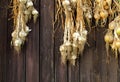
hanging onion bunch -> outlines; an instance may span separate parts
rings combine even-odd
[[[27,23],[32,17],[33,15],[33,19],[35,23],[38,16],[38,11],[34,8],[33,3],[31,0],[13,0],[13,11],[14,25],[14,30],[11,35],[12,35],[12,39],[11,43],[15,50],[19,53],[21,49],[21,47],[24,43],[28,34],[31,30],[27,25]]]
[[[84,16],[85,18],[83,10],[84,9],[83,6],[84,5],[82,0],[61,0],[63,1],[58,0],[61,4],[63,8],[60,9],[63,9],[65,17],[64,30],[64,38],[63,43],[60,47],[61,57],[62,63],[64,63],[68,60],[72,65],[75,65],[75,61],[76,59],[79,55],[80,53],[81,55],[84,49],[85,44],[87,40],[87,30],[85,29]],[[85,13],[85,14],[86,15],[88,12]],[[86,8],[87,10],[87,7]]]
[[[114,7],[114,4],[112,4],[112,0],[95,0],[94,5],[94,12],[93,10],[94,14],[94,17],[96,21],[96,25],[99,25],[98,23],[100,23],[101,28],[102,27],[104,27],[107,21],[108,16],[110,20],[111,19],[112,19],[115,12],[114,11],[112,8],[113,7],[114,9],[113,5]]]
[[[62,61],[64,64],[66,60],[71,58],[71,56],[70,56],[72,52],[72,35],[74,27],[74,23],[72,9],[71,2],[68,0],[63,0],[62,3],[62,4],[64,8],[65,18],[66,16],[65,21],[64,34],[64,43],[60,46],[61,56]]]
[[[119,6],[120,2],[119,0],[113,0],[113,10],[112,10],[114,14],[113,18],[115,19],[109,23],[108,27],[109,27],[107,32],[105,36],[104,35],[104,39],[106,43],[107,56],[108,54],[109,56],[108,50],[109,52],[109,47],[111,47],[111,48],[115,53],[116,59],[118,56],[118,52],[120,52],[120,13],[119,15],[120,11],[119,12],[120,8],[120,4]]]
[[[105,38],[107,53],[109,49],[109,45],[111,48],[115,53],[116,59],[118,56],[118,51],[120,54],[120,15],[118,16],[109,24],[109,28],[107,33],[106,34],[104,38],[104,40]]]
[[[80,7],[82,7],[85,20],[85,21],[89,27],[91,27],[92,17],[92,1],[90,0],[84,0],[82,6]]]
[[[73,52],[73,56],[76,56],[76,59],[77,57],[80,53],[81,55],[84,49],[85,44],[87,40],[87,30],[85,28],[84,15],[83,9],[84,5],[84,3],[83,5],[84,0],[77,0],[77,10],[76,8],[77,13],[76,16],[77,14],[76,19],[76,27],[75,25],[76,28],[74,33],[73,34],[73,47],[74,51]],[[77,54],[74,54],[75,53]]]

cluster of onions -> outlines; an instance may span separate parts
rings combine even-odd
[[[96,24],[97,26],[99,22],[100,24],[101,25],[99,26],[104,27],[107,21],[108,18],[109,20],[113,18],[114,16],[114,12],[115,14],[114,9],[114,2],[113,4],[112,0],[95,0],[94,3],[94,12],[93,10],[94,14],[94,17],[96,21]]]
[[[84,14],[86,15],[86,19],[88,15],[88,18],[91,18],[91,12],[87,12],[88,6],[86,6],[86,9],[83,8],[84,4],[83,5],[84,1],[82,0],[61,0],[63,1],[58,0],[60,1],[63,8],[60,9],[63,9],[65,17],[64,30],[64,36],[63,40],[64,39],[63,43],[60,47],[61,57],[62,63],[66,63],[64,62],[68,61],[73,65],[75,65],[75,61],[78,56],[83,52],[85,44],[87,40],[87,31],[85,27],[84,18]]]
[[[109,47],[111,47],[111,48],[115,53],[116,59],[118,56],[118,50],[120,53],[120,13],[119,15],[120,11],[119,12],[120,8],[120,4],[119,6],[120,2],[119,0],[113,0],[113,5],[112,14],[115,15],[111,17],[113,17],[112,20],[113,18],[112,22],[110,19],[110,22],[108,26],[109,27],[107,32],[105,36],[104,35],[104,39],[106,43],[106,49],[108,57],[109,55],[108,50],[109,52]]]
[[[118,56],[118,50],[120,53],[120,16],[117,16],[110,24],[109,22],[109,27],[108,31],[104,37],[106,44],[107,53],[109,49],[109,45],[111,48],[115,53],[116,59]]]
[[[31,30],[26,24],[27,24],[27,23],[32,17],[33,15],[33,18],[34,22],[35,22],[38,16],[38,11],[34,8],[33,3],[31,0],[13,0],[13,11],[14,25],[14,30],[11,35],[12,35],[12,39],[11,44],[18,53],[20,52],[21,48],[21,47],[24,43],[28,34]]]
[[[109,28],[104,38],[106,43],[106,47],[107,53],[108,54],[109,47],[111,46],[111,47],[115,52],[117,57],[117,51],[119,51],[120,53],[120,42],[119,38],[120,34],[120,26],[119,22],[120,17],[119,12],[120,14],[120,1],[118,0],[93,0],[95,1],[89,0],[57,0],[58,2],[58,9],[57,14],[59,14],[62,20],[62,24],[64,28],[64,39],[63,43],[60,47],[61,57],[63,63],[65,63],[67,60],[70,61],[71,64],[75,65],[75,61],[78,56],[83,52],[85,44],[87,40],[87,31],[85,27],[91,27],[93,26],[91,22],[92,19],[94,18],[96,22],[96,25],[101,25],[99,26],[104,27],[108,24],[107,23],[109,24]],[[94,8],[93,6],[92,4],[93,4],[94,2]],[[93,10],[92,11],[92,6],[93,8]]]

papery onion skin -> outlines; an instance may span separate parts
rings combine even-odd
[[[109,25],[109,29],[112,30],[114,30],[115,26],[116,26],[115,23],[116,22],[111,22]]]
[[[114,39],[113,36],[112,36],[108,34],[107,33],[104,37],[105,42],[110,43],[112,43]]]
[[[115,44],[116,48],[120,48],[120,41],[116,41]]]
[[[98,20],[100,19],[100,15],[97,13],[95,13],[94,16],[95,19]]]
[[[105,11],[101,11],[100,14],[101,18],[103,18],[103,19],[108,17],[108,12],[104,10]]]
[[[120,28],[117,28],[116,31],[117,35],[120,35]]]

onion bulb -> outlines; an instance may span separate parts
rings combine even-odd
[[[117,49],[120,48],[120,41],[115,41],[115,46]]]
[[[17,34],[16,30],[15,32],[14,30],[11,35],[13,35],[11,36],[15,38]]]
[[[14,46],[19,47],[21,46],[22,42],[23,41],[19,38],[14,41]]]
[[[94,0],[98,3],[100,3],[102,1],[100,0]]]
[[[105,4],[104,9],[108,10],[106,9],[109,9],[109,7],[110,6],[106,5]]]
[[[70,4],[69,0],[64,0],[62,3],[63,7],[64,6],[70,5]]]
[[[112,30],[114,29],[116,25],[114,21],[112,21],[109,25],[109,29]]]
[[[119,35],[120,35],[120,28],[117,28],[116,30],[116,34]]]
[[[104,18],[102,19],[107,18],[108,14],[109,13],[105,10],[103,11],[101,11],[100,14],[101,18]]]
[[[62,45],[61,45],[59,49],[61,52],[65,50],[65,48],[64,44]]]
[[[106,6],[107,4],[107,2],[105,1],[103,1],[103,6]]]
[[[33,2],[32,1],[28,1],[26,5],[27,8],[33,6]]]
[[[94,16],[95,19],[98,20],[100,19],[100,14],[99,13],[95,13]]]
[[[114,38],[113,37],[112,35],[107,33],[104,37],[105,42],[108,43],[112,43]]]

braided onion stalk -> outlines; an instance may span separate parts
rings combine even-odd
[[[28,34],[31,30],[27,25],[27,23],[32,17],[33,15],[33,19],[35,23],[38,16],[38,11],[34,8],[33,3],[31,0],[13,0],[13,11],[14,25],[14,29],[11,35],[12,35],[12,39],[11,44],[17,52],[18,54],[21,50],[21,48],[24,43],[26,39]]]
[[[110,23],[112,19],[113,20],[116,16],[116,15],[118,12],[117,13],[118,9],[116,7],[116,2],[115,4],[116,0],[95,0],[94,3],[94,12],[93,10],[94,14],[94,17],[96,21],[96,25],[98,25],[102,27],[106,27],[105,26],[108,20]]]
[[[63,25],[64,31],[63,43],[60,47],[61,57],[62,63],[66,63],[66,61],[68,61],[73,65],[75,65],[75,61],[78,57],[79,55],[83,53],[84,47],[87,40],[87,31],[85,27],[84,17],[85,19],[85,17],[89,19],[87,20],[91,20],[92,16],[90,12],[88,10],[86,13],[86,11],[88,8],[89,7],[83,4],[85,3],[84,0],[58,0],[61,4],[61,6],[63,10],[60,10],[64,12],[65,17],[65,21],[64,22],[66,23],[62,23],[65,25]],[[87,0],[86,0],[86,4],[87,2]],[[83,7],[85,6],[86,8]],[[91,17],[86,17],[89,16]]]

